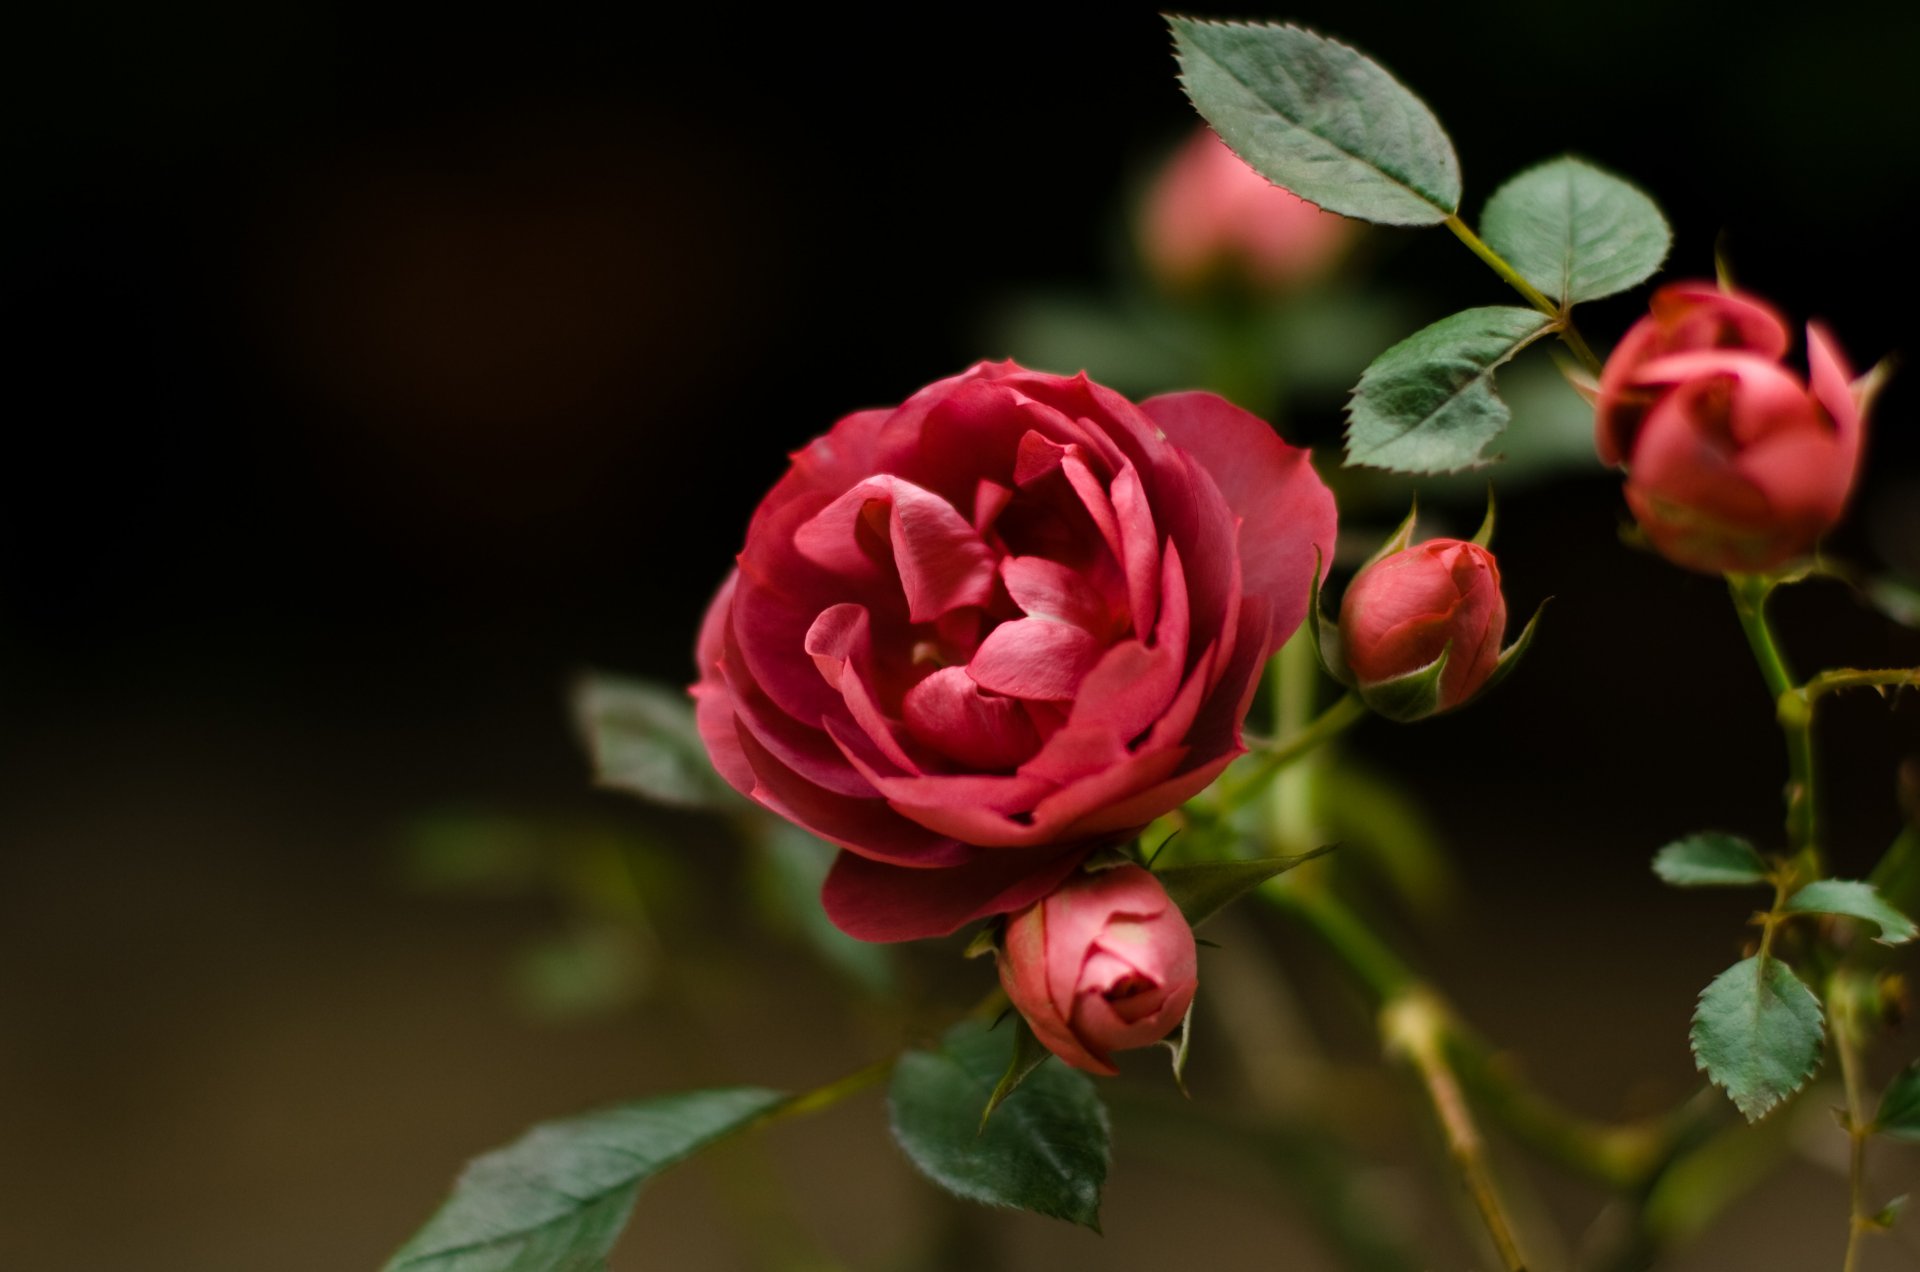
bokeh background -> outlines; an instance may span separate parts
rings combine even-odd
[[[717,1080],[812,1086],[877,1053],[884,1030],[852,1028],[832,977],[767,945],[727,892],[738,850],[703,822],[662,818],[592,789],[564,705],[569,680],[589,666],[683,682],[698,614],[785,454],[853,408],[882,404],[1009,346],[1005,314],[1039,291],[1099,297],[1125,252],[1125,201],[1191,121],[1154,5],[744,11],[113,4],[43,7],[9,39],[6,443],[0,454],[0,1266],[41,1272],[371,1269],[437,1205],[461,1160],[536,1121],[611,1099]],[[1515,608],[1557,598],[1528,667],[1501,694],[1459,718],[1407,730],[1370,724],[1355,745],[1424,800],[1459,860],[1463,898],[1449,927],[1421,935],[1440,981],[1548,1087],[1601,1114],[1685,1092],[1691,996],[1737,952],[1741,903],[1661,892],[1644,861],[1670,834],[1709,825],[1774,834],[1780,745],[1720,587],[1620,547],[1617,484],[1598,473],[1509,497],[1499,546]],[[1742,282],[1832,326],[1859,363],[1917,350],[1913,216],[1920,176],[1919,13],[1848,0],[1741,14],[1638,0],[1594,7],[1485,0],[1476,5],[1213,5],[1210,13],[1295,17],[1370,50],[1427,99],[1458,143],[1469,211],[1520,166],[1571,149],[1628,175],[1660,197],[1675,227],[1674,273],[1707,274],[1720,236]],[[1271,1267],[1304,1228],[1286,1186],[1201,1151],[1122,1136],[1104,1240],[1029,1217],[956,1214],[894,1156],[873,1097],[648,1193],[616,1268],[1145,1268],[1200,1251],[1209,1267]],[[640,980],[677,976],[675,994],[614,1015],[527,1012],[525,951],[570,916],[564,887],[456,894],[424,886],[412,842],[450,817],[550,838],[641,835],[683,880]],[[1920,703],[1836,701],[1825,726],[1836,870],[1861,872],[1899,828],[1892,769],[1920,749]],[[1844,1184],[1800,1163],[1672,1266],[1795,1269],[1837,1263]],[[1920,574],[1920,376],[1903,375],[1882,399],[1857,510],[1835,547]],[[1448,235],[1379,232],[1357,262],[1418,322],[1506,296]],[[1788,639],[1805,664],[1920,662],[1920,643],[1830,585],[1782,604]],[[1441,1191],[1417,1188],[1418,1120],[1385,1113],[1370,1142],[1383,1200],[1444,1266],[1467,1266]],[[1338,439],[1338,395],[1300,402],[1288,431],[1323,445]],[[1642,294],[1595,305],[1582,325],[1603,345],[1636,316]],[[1324,984],[1335,1043],[1364,1059],[1365,1033]],[[1541,1205],[1580,1217],[1592,1204],[1547,1171]],[[1912,1153],[1875,1162],[1883,1193],[1920,1176]]]

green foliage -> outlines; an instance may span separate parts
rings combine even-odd
[[[1227,905],[1273,878],[1306,862],[1331,852],[1336,845],[1327,844],[1302,854],[1251,860],[1213,862],[1166,868],[1155,872],[1155,876],[1181,911],[1190,926],[1196,928]]]
[[[889,1104],[893,1133],[905,1153],[925,1176],[957,1196],[989,1205],[1023,1209],[1098,1229],[1099,1195],[1107,1172],[1109,1131],[1106,1112],[1087,1075],[1060,1065],[1040,1065],[999,1106],[983,1127],[980,1115],[1013,1061],[1015,1030],[992,1030],[978,1022],[966,1022],[949,1032],[937,1051],[911,1051],[902,1056],[891,1082]]]
[[[1870,882],[1828,879],[1806,884],[1789,898],[1784,908],[1787,912],[1833,914],[1872,924],[1878,932],[1874,939],[1883,945],[1897,945],[1912,940],[1920,931],[1910,918],[1885,900]]]
[[[1695,1060],[1715,1084],[1723,1088],[1749,1122],[1758,1120],[1805,1084],[1819,1065],[1824,1035],[1824,1021],[1819,1001],[1786,964],[1768,955],[1746,958],[1721,974],[1702,993],[1692,1022],[1691,1041]]]
[[[1664,882],[1677,887],[1738,886],[1769,883],[1769,868],[1756,849],[1744,838],[1723,832],[1702,832],[1668,843],[1654,857],[1651,868]]]
[[[669,1095],[540,1125],[515,1143],[471,1161],[443,1208],[385,1265],[384,1272],[590,1272],[600,1268],[624,1226],[640,1186],[654,1174],[779,1106],[787,1096],[759,1088],[730,1088]]]
[[[573,700],[576,722],[592,757],[597,783],[669,806],[696,809],[721,809],[738,797],[712,767],[694,722],[693,704],[684,690],[644,681],[595,673],[583,677],[574,688]]]
[[[1909,1142],[1920,1143],[1920,1060],[1910,1064],[1891,1082],[1882,1096],[1874,1122],[1874,1133]]]
[[[647,989],[652,969],[627,928],[602,922],[579,921],[562,934],[528,944],[519,951],[512,967],[510,983],[516,1000],[531,1016],[548,1021],[574,1021],[608,1016],[633,1006]]]
[[[837,850],[817,837],[779,818],[753,818],[757,834],[754,883],[764,921],[774,928],[788,930],[830,966],[868,994],[882,995],[894,987],[894,966],[888,946],[856,940],[833,925],[819,902],[821,888]]]
[[[1510,411],[1494,390],[1494,370],[1550,329],[1551,319],[1530,308],[1490,306],[1465,310],[1434,323],[1381,353],[1363,374],[1348,405],[1347,462],[1409,473],[1443,473],[1483,463],[1483,449],[1507,427]]]
[[[1412,723],[1433,715],[1438,708],[1441,682],[1450,658],[1450,643],[1434,661],[1414,671],[1362,686],[1360,693],[1368,708],[1382,717],[1401,723]]]
[[[1017,1011],[1012,1014],[1011,1028],[1014,1034],[1014,1044],[1007,1068],[991,1094],[987,1104],[981,1115],[981,1124],[983,1128],[996,1110],[1052,1054],[1033,1032],[1028,1022]]]
[[[1362,220],[1395,225],[1440,224],[1457,210],[1462,192],[1459,165],[1452,144],[1429,108],[1376,63],[1344,45],[1294,26],[1213,22],[1170,16],[1183,85],[1197,110],[1247,163],[1271,181],[1328,210]]]
[[[1671,245],[1671,232],[1656,203],[1632,184],[1577,159],[1565,156],[1530,168],[1507,182],[1488,200],[1479,229],[1485,241],[1543,293],[1568,305],[1617,293],[1638,285],[1659,269]]]

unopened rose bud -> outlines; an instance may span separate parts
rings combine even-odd
[[[1340,650],[1357,691],[1372,709],[1395,720],[1411,720],[1453,709],[1479,693],[1502,663],[1501,644],[1508,616],[1494,554],[1473,542],[1441,537],[1402,548],[1372,562],[1355,577],[1342,600],[1339,622]]]
[[[1630,329],[1602,372],[1596,414],[1596,443],[1602,459],[1626,468],[1625,499],[1652,545],[1676,564],[1709,573],[1768,571],[1810,551],[1843,514],[1856,475],[1864,431],[1862,404],[1843,356],[1823,328],[1808,327],[1809,381],[1779,362],[1789,343],[1787,328],[1769,307],[1752,298],[1694,283],[1670,285],[1655,293],[1650,314]]]
[[[1070,1066],[1092,1073],[1113,1076],[1112,1052],[1153,1045],[1167,1036],[1183,1020],[1196,990],[1196,943],[1188,923],[1155,877],[1140,866],[1125,865],[1075,874],[1054,892],[1010,918],[997,963],[1002,985],[1039,1040]]]
[[[1344,218],[1322,210],[1260,176],[1232,152],[1211,130],[1201,128],[1173,154],[1149,192],[1141,217],[1141,246],[1148,265],[1162,284],[1174,290],[1189,290],[1224,276],[1238,276],[1259,291],[1287,291],[1324,272],[1341,256],[1353,234],[1353,226]]]

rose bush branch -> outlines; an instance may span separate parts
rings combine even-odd
[[[1570,302],[1557,303],[1545,295],[1467,225],[1456,213],[1448,216],[1443,223],[1470,251],[1513,288],[1537,310],[1554,320],[1554,331],[1590,374],[1598,377],[1603,364],[1572,322]]]
[[[1571,1112],[1529,1086],[1501,1062],[1494,1050],[1445,1005],[1443,997],[1334,896],[1289,887],[1271,887],[1260,893],[1273,907],[1314,934],[1365,992],[1377,1013],[1406,997],[1419,996],[1441,1020],[1447,1053],[1469,1092],[1522,1142],[1552,1160],[1612,1190],[1630,1192],[1648,1185],[1675,1151],[1696,1136],[1700,1119],[1691,1102],[1669,1114],[1618,1125],[1596,1121]]]

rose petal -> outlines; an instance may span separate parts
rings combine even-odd
[[[988,771],[1012,770],[1038,750],[1039,737],[1020,701],[983,691],[963,668],[949,667],[938,670],[907,693],[903,703],[906,726],[918,741],[969,768]]]
[[[983,688],[1015,698],[1050,700],[1072,699],[1102,651],[1099,641],[1083,628],[1041,619],[1023,619],[1002,624],[989,633],[967,667],[967,673]]]
[[[1047,853],[1007,853],[976,850],[964,861],[935,870],[910,869],[878,862],[850,852],[841,853],[828,873],[821,899],[830,919],[843,931],[861,940],[890,942],[945,936],[978,919],[1019,909],[1052,891],[1077,868],[1090,849],[1088,845],[1068,845]]]
[[[1309,452],[1285,443],[1266,422],[1210,393],[1189,392],[1151,398],[1141,406],[1172,442],[1186,452],[1205,470],[1240,523],[1237,539],[1243,591],[1266,598],[1273,617],[1271,636],[1275,648],[1292,634],[1307,613],[1308,593],[1304,584],[1314,573],[1317,548],[1322,576],[1333,560],[1337,531],[1337,512],[1332,494],[1313,469]]]

